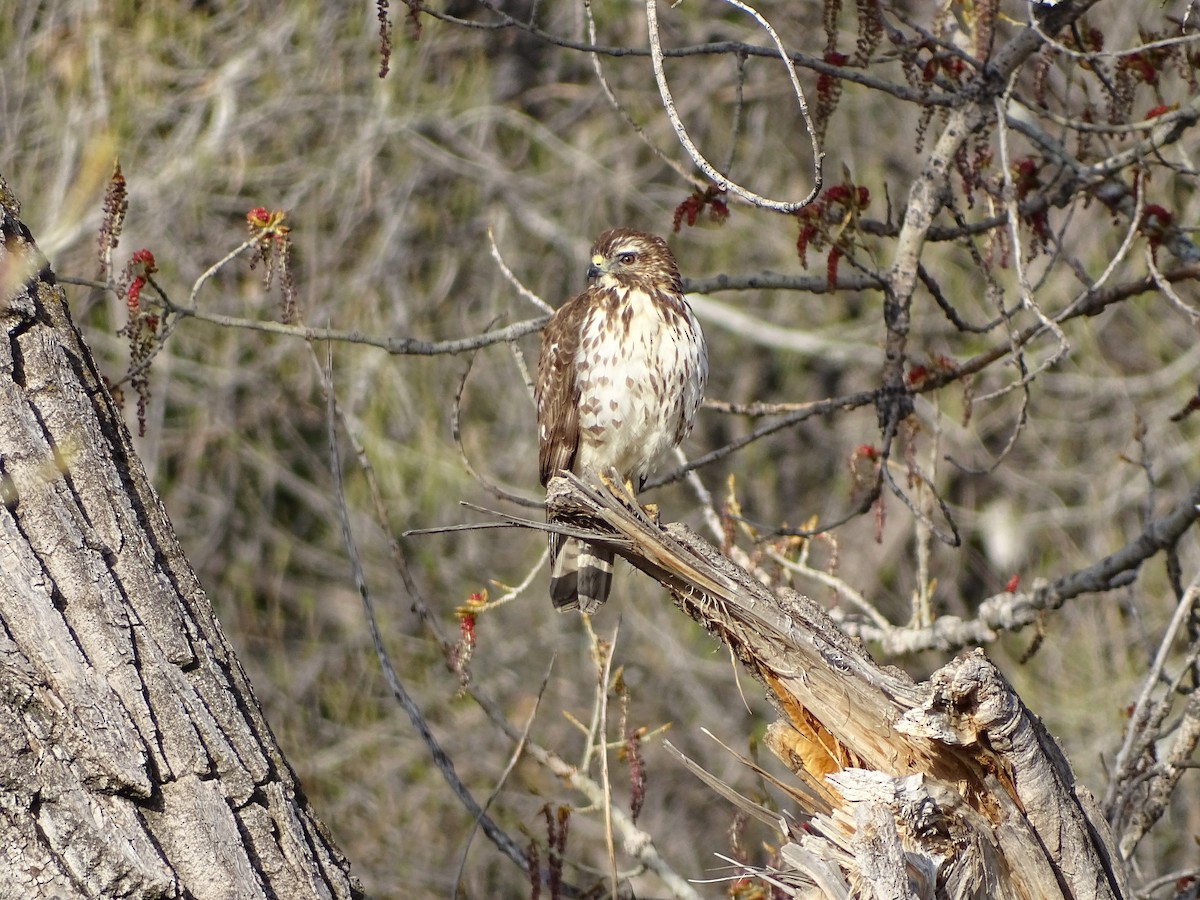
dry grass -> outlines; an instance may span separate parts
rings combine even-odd
[[[374,16],[369,7],[316,2],[220,4],[28,2],[0,22],[0,169],[24,204],[25,217],[59,274],[93,277],[103,186],[117,155],[130,185],[131,213],[117,256],[150,246],[177,300],[202,271],[244,237],[244,212],[257,205],[289,211],[302,313],[307,323],[426,338],[459,336],[534,313],[500,276],[486,249],[489,226],[511,267],[530,288],[555,304],[579,286],[581,255],[593,233],[620,221],[668,232],[673,209],[691,189],[631,136],[597,91],[587,60],[503,32],[471,31],[429,21],[418,43],[397,29],[391,77],[376,79]],[[331,498],[322,399],[306,348],[296,340],[185,322],[155,365],[147,433],[139,446],[190,556],[310,797],[374,897],[447,896],[470,824],[383,687],[344,558]],[[963,548],[932,547],[936,609],[964,615],[1016,573],[1026,580],[1063,573],[1110,553],[1199,475],[1196,424],[1167,422],[1195,390],[1195,331],[1160,298],[1149,295],[1069,326],[1070,356],[1034,383],[1028,428],[1003,464],[987,476],[964,473],[943,458],[987,466],[1016,423],[1020,393],[975,404],[965,426],[963,391],[950,387],[920,405],[922,426],[910,443],[964,529]],[[1019,666],[1028,635],[989,647],[1098,793],[1136,686],[1174,602],[1158,559],[1130,589],[1080,599],[1049,618],[1042,651]],[[496,504],[465,472],[449,436],[449,406],[464,359],[391,357],[369,347],[334,347],[335,381],[380,477],[395,531],[466,519],[458,499]],[[618,651],[636,725],[672,724],[672,742],[751,794],[759,787],[698,731],[704,725],[742,749],[771,716],[755,684],[738,685],[730,663],[647,582],[625,569],[597,629],[608,634],[621,619]],[[851,348],[846,358],[757,349],[752,339],[709,328],[715,369],[709,396],[733,401],[817,399],[877,387],[880,297],[761,291],[712,295],[713,299],[783,330],[814,332]],[[597,682],[578,619],[551,615],[542,574],[522,597],[481,620],[473,674],[522,723],[547,667],[554,665],[532,734],[570,759],[583,749],[564,712],[588,720]],[[714,492],[733,474],[746,517],[767,523],[834,517],[851,502],[850,453],[880,439],[874,410],[867,408],[790,428],[701,473]],[[360,479],[347,469],[352,515],[391,651],[470,788],[487,797],[511,750],[458,688],[413,615]],[[851,87],[829,129],[828,180],[839,182],[843,165],[873,192],[873,215],[900,203],[922,157],[914,150],[916,109]],[[532,407],[510,353],[500,346],[481,352],[466,393],[464,442],[474,462],[497,481],[536,498]],[[448,630],[456,606],[493,581],[517,585],[537,562],[542,539],[529,533],[492,531],[414,539],[404,544],[419,584]],[[644,825],[679,872],[700,878],[726,850],[732,812],[652,745]],[[808,165],[777,61],[751,60],[736,168],[766,193],[803,196]],[[914,519],[893,500],[880,533],[870,515],[836,531],[839,573],[899,622],[917,586]],[[674,239],[686,275],[797,269],[795,224],[738,208],[723,229],[694,229]],[[670,63],[681,114],[716,161],[727,157],[734,64],[705,58]],[[493,807],[504,827],[544,840],[540,806],[573,801],[570,791],[529,762],[522,762]],[[668,154],[678,156],[644,57],[605,62],[622,101]],[[121,303],[76,289],[72,303],[104,371],[116,378],[125,368]],[[223,272],[199,299],[205,310],[259,319],[276,313],[258,272],[241,263]],[[932,250],[943,288],[966,320],[985,321],[996,312],[966,251],[947,245]],[[926,296],[914,307],[913,354],[963,359],[991,342],[958,334]],[[468,896],[520,895],[526,878],[476,836],[464,877]],[[1187,794],[1146,854],[1156,870],[1196,863],[1196,850],[1168,833],[1197,833],[1195,780],[1184,782]],[[745,22],[684,5],[671,13],[666,40],[753,36]],[[1100,269],[1122,238],[1095,210],[1067,225],[1066,240]],[[569,857],[604,869],[601,817],[583,811],[573,817]],[[705,412],[688,448],[701,453],[750,430],[754,422]],[[1196,222],[1195,180],[1181,176],[1176,185],[1156,184],[1181,221]],[[692,494],[676,486],[653,496],[667,516],[701,522]],[[605,11],[605,42],[643,42],[639,17]],[[777,23],[798,50],[820,54],[820,29],[798,17]],[[993,367],[972,386],[979,396],[1013,379],[1013,368]],[[574,6],[551,10],[546,27],[579,34]],[[1069,272],[1053,272],[1039,296],[1076,291]],[[944,661],[932,655],[903,662],[917,674]],[[1185,573],[1200,564],[1192,542],[1182,548]],[[890,256],[882,239],[867,247],[882,265]],[[797,584],[820,600],[826,588]]]

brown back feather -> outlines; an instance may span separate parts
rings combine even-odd
[[[560,470],[571,470],[579,443],[579,389],[576,376],[575,357],[579,345],[582,320],[588,311],[590,291],[586,291],[570,300],[557,310],[543,330],[535,390],[536,413],[539,430],[539,463],[540,481],[543,486]]]

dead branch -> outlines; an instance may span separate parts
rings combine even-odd
[[[1058,746],[980,649],[959,657],[919,684],[897,669],[881,667],[810,599],[785,589],[772,592],[682,524],[660,525],[640,510],[629,509],[608,489],[588,486],[571,476],[550,482],[547,509],[554,520],[616,538],[614,550],[669,590],[676,605],[728,646],[767,689],[783,716],[769,728],[767,743],[805,788],[792,795],[811,818],[804,829],[779,826],[793,849],[783,855],[796,869],[771,875],[797,897],[836,869],[847,891],[883,896],[888,884],[911,884],[916,896],[1118,898],[1126,895],[1125,878],[1107,828],[1090,794],[1077,783]]]

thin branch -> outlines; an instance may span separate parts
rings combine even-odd
[[[733,120],[731,128],[729,153],[724,166],[724,171],[732,171],[734,164],[744,123],[745,104],[744,99],[744,90],[747,71],[746,69],[747,55],[739,53],[735,55],[736,75]]]
[[[195,300],[202,283],[213,276],[219,267],[228,263],[247,247],[244,242],[236,251],[228,254],[218,263],[210,267],[193,286],[188,307],[176,303],[149,278],[151,285],[155,287],[165,311],[179,319],[192,318],[222,327],[263,332],[301,338],[308,341],[349,343],[376,347],[394,355],[440,355],[465,353],[498,343],[510,342],[541,329],[549,319],[548,315],[526,320],[464,338],[436,341],[399,337],[380,337],[357,330],[343,330],[282,323],[277,321],[248,319],[207,312],[196,308]],[[91,279],[60,277],[59,282],[110,290],[110,285]],[[527,294],[537,303],[542,303],[535,295]],[[519,290],[524,289],[514,280]]]
[[[1059,577],[1052,582],[1039,580],[1030,591],[1003,592],[983,600],[975,618],[966,620],[953,616],[942,616],[927,628],[886,630],[848,617],[838,609],[832,612],[844,631],[863,640],[879,644],[888,656],[898,656],[934,649],[947,652],[994,641],[1000,632],[1013,632],[1033,623],[1044,610],[1058,609],[1067,601],[1086,593],[1102,593],[1132,583],[1142,563],[1159,552],[1172,547],[1200,517],[1200,482],[1168,512],[1149,522],[1137,537],[1096,563]]]
[[[1120,835],[1120,845],[1124,855],[1129,855],[1157,815],[1145,815],[1145,809],[1129,816],[1124,801],[1133,779],[1140,775],[1145,758],[1158,738],[1158,729],[1171,703],[1170,693],[1155,703],[1153,697],[1156,689],[1160,686],[1167,660],[1177,636],[1200,602],[1200,575],[1196,575],[1177,605],[1175,612],[1160,642],[1154,659],[1143,681],[1142,689],[1129,717],[1122,745],[1113,761],[1114,771],[1105,800],[1109,820],[1115,825],[1122,819],[1130,819]]]
[[[1019,212],[1017,206],[1016,191],[1012,178],[1013,169],[1009,156],[1008,128],[1002,126],[997,128],[997,133],[1001,162],[1000,169],[1003,180],[1002,201],[1005,207],[1012,250],[1011,257],[1016,272],[1022,306],[1031,310],[1048,331],[1054,334],[1057,344],[1055,351],[1032,371],[1023,376],[1022,383],[1026,383],[1062,359],[1070,351],[1070,344],[1059,324],[1045,314],[1034,298],[1032,288],[1029,282],[1021,241]],[[1014,72],[1010,77],[1003,94],[995,100],[996,117],[998,122],[1004,122],[1006,108],[1010,102],[1018,73]]]
[[[998,317],[983,325],[972,325],[962,320],[957,311],[945,296],[935,279],[922,264],[918,264],[918,277],[923,285],[930,294],[949,320],[960,332],[984,334],[994,329],[1003,321],[1003,317]],[[968,242],[969,249],[974,260],[981,270],[986,269],[978,255],[978,251],[973,242]],[[953,210],[956,218],[962,216],[958,211]]]
[[[810,566],[807,561],[807,542],[804,551],[798,560],[793,561],[777,550],[768,548],[766,552],[768,557],[780,564],[783,568],[804,577],[821,583],[833,589],[838,596],[848,601],[872,619],[877,628],[890,631],[894,626],[859,592],[842,579],[825,571]]]
[[[937,579],[931,573],[930,565],[933,552],[932,532],[921,519],[914,520],[915,536],[916,571],[912,607],[911,623],[919,627],[928,626],[933,620],[933,589]],[[922,513],[927,517],[931,517],[931,509],[927,499],[938,496],[931,483],[936,475],[943,432],[941,411],[939,407],[932,418],[931,428],[932,432],[928,449],[931,477],[917,470],[918,480],[915,488],[919,500],[925,500],[921,504]],[[911,430],[908,437],[910,452],[915,463],[916,449],[913,445],[914,436]]]
[[[1082,303],[1108,281],[1116,271],[1120,263],[1125,260],[1135,241],[1140,236],[1140,222],[1144,205],[1144,191],[1139,191],[1135,203],[1133,213],[1128,220],[1128,225],[1120,246],[1100,276],[1082,292],[1068,306],[1068,310],[1075,304]]]
[[[1153,246],[1148,243],[1145,249],[1144,258],[1148,269],[1156,287],[1176,308],[1186,315],[1193,326],[1200,323],[1200,310],[1189,304],[1174,290],[1169,282],[1163,275],[1158,266]]]
[[[649,479],[643,488],[648,489],[677,481],[689,472],[726,457],[742,447],[814,416],[841,410],[849,410],[873,404],[879,391],[868,391],[801,405],[800,409],[772,422],[767,423],[717,449],[693,459],[685,465]]]
[[[1014,100],[1031,115],[1036,115],[1064,128],[1082,133],[1126,135],[1141,131],[1149,131],[1177,118],[1187,119],[1191,115],[1186,109],[1167,112],[1152,118],[1131,122],[1115,124],[1102,122],[1095,122],[1063,116],[1035,103],[1028,102],[1019,96],[1014,96]]]
[[[498,343],[510,342],[541,329],[549,319],[548,315],[515,323],[504,328],[488,331],[468,337],[441,341],[429,341],[411,338],[381,337],[368,334],[358,330],[344,330],[289,324],[268,320],[254,320],[206,312],[193,306],[182,306],[172,301],[164,291],[157,290],[165,311],[180,318],[192,318],[227,328],[235,328],[297,337],[308,341],[350,343],[376,347],[394,355],[440,355],[465,353]],[[110,286],[92,279],[84,279],[65,276],[59,278],[59,282],[109,290]],[[230,253],[223,259],[222,264],[227,263],[238,254]],[[198,281],[192,290],[193,298],[198,290]]]
[[[552,307],[524,285],[510,269],[504,259],[496,243],[492,226],[489,224],[486,231],[489,243],[490,252],[499,269],[509,283],[517,290],[518,294],[526,299],[543,313],[550,314],[554,311]]]
[[[186,309],[195,307],[200,292],[204,285],[223,267],[247,250],[256,247],[263,238],[269,231],[265,229],[260,229],[224,257],[213,264],[200,275],[194,283],[188,298],[187,307],[176,307],[172,304],[167,305],[174,312],[182,313]]]
[[[652,139],[618,99],[603,71],[600,54],[594,51],[589,51],[589,56],[598,81],[606,98],[625,123],[642,141],[656,158],[672,169],[684,180],[699,188],[705,187],[706,183],[673,158],[668,156]],[[593,46],[596,42],[596,29],[591,0],[584,0],[583,6],[586,19],[588,39]]]
[[[698,503],[706,524],[715,539],[720,541],[723,531],[719,515],[716,510],[712,495],[700,479],[698,474],[694,470],[686,472],[685,479]],[[688,460],[681,447],[676,447],[673,454],[677,464],[682,467],[687,467]]]
[[[461,417],[462,399],[475,357],[473,352],[469,357],[458,383],[452,402],[451,427],[452,435],[462,463],[467,472],[473,477],[480,486],[498,498],[529,508],[540,508],[543,504],[541,500],[527,497],[502,487],[482,475],[471,462],[462,440]]]
[[[223,327],[250,330],[301,338],[308,341],[350,343],[376,347],[394,355],[422,355],[426,356],[465,353],[495,344],[513,340],[541,329],[548,320],[548,316],[521,321],[505,327],[463,338],[440,341],[431,341],[402,337],[383,337],[367,334],[358,330],[343,330],[286,324],[273,321],[247,319],[205,312],[199,309],[184,307],[168,302],[167,310],[180,316],[193,318]]]
[[[490,0],[477,1],[499,18],[498,22],[479,22],[449,15],[438,9],[419,4],[417,8],[423,13],[440,20],[465,28],[479,30],[519,29],[549,44],[566,49],[599,54],[616,58],[638,58],[652,55],[647,49],[624,46],[601,46],[557,35],[510,16]],[[840,78],[921,106],[951,107],[958,101],[956,95],[948,92],[938,93],[879,78],[866,72],[829,63],[818,57],[791,51],[786,56],[792,64],[818,73]],[[779,58],[779,49],[731,40],[727,40],[662,50],[663,58],[681,58],[716,55],[744,55],[748,57]]]
[[[953,455],[947,454],[946,460],[962,472],[971,475],[989,475],[998,468],[1016,447],[1018,439],[1023,432],[1028,422],[1028,412],[1032,397],[1029,381],[1025,376],[1026,372],[1023,357],[1017,357],[1022,377],[1015,385],[1021,389],[1021,402],[1017,416],[1004,445],[987,466],[969,466],[957,460]],[[984,398],[974,398],[972,402],[978,402]]]
[[[757,401],[745,403],[738,403],[713,399],[706,399],[703,403],[703,408],[723,413],[754,418],[758,417],[783,415],[807,409],[812,405],[811,403],[791,402],[765,402]],[[687,465],[682,460],[680,465]]]
[[[757,317],[734,304],[726,303],[695,293],[688,295],[689,304],[707,327],[712,324],[757,345],[818,358],[825,362],[859,365],[880,363],[883,359],[877,348],[864,341],[857,342],[840,338],[832,338],[818,332],[797,328],[786,328]]]
[[[445,526],[438,526],[406,530],[402,533],[404,537],[500,528],[522,528],[535,530],[588,540],[596,538],[596,533],[586,529],[576,528],[560,524],[523,518],[463,501],[459,505],[502,519],[502,522],[471,523]]]
[[[414,610],[439,647],[448,666],[454,643],[448,640],[413,576],[400,543],[395,537],[390,525],[387,505],[370,461],[351,428],[345,429],[356,453],[359,466],[367,482],[376,518],[388,540],[394,565],[404,584]],[[623,836],[626,851],[662,880],[677,900],[701,900],[694,888],[662,858],[651,834],[640,830],[626,812],[613,808],[613,823]],[[601,803],[602,789],[597,783],[555,754],[535,742],[526,740],[526,755],[558,777],[563,779],[597,806]],[[497,702],[473,679],[463,688],[495,726],[515,745],[521,742],[522,734],[506,717]],[[537,529],[554,528],[543,523],[497,514],[514,524]],[[569,533],[587,537],[595,534],[591,531],[570,528]],[[571,896],[578,896],[578,890],[567,885]],[[347,417],[338,404],[338,414]],[[545,884],[547,872],[543,869],[542,878]],[[323,379],[323,371],[318,364],[318,369]]]
[[[1065,45],[1042,29],[1035,11],[1036,3],[1031,1],[1028,5],[1029,13],[1028,24],[1038,32],[1045,42],[1061,54],[1086,62],[1092,62],[1102,59],[1117,59],[1183,44],[1193,43],[1200,39],[1200,35],[1192,34],[1146,42],[1126,49],[1114,50],[1097,50],[1079,51]]]
[[[700,896],[690,882],[672,869],[660,855],[650,834],[641,830],[626,812],[618,807],[612,807],[612,823],[623,836],[625,851],[636,858],[663,881],[672,896],[681,900],[701,900]],[[603,804],[603,788],[593,780],[551,752],[537,744],[531,743],[527,748],[527,755],[535,760],[556,776],[565,780],[597,808]]]
[[[483,806],[485,814],[500,793],[523,753],[528,740],[528,736],[539,709],[556,659],[552,657],[535,698],[530,713],[522,730],[520,739],[512,751],[508,762]],[[466,866],[469,850],[476,832],[481,823],[476,819],[464,840],[451,897],[460,897],[460,889]]]
[[[752,16],[771,38],[787,70],[811,143],[813,155],[813,186],[808,196],[798,202],[773,200],[751,191],[718,172],[707,160],[692,141],[678,115],[666,78],[663,63],[663,52],[659,36],[656,0],[645,0],[651,58],[663,105],[671,124],[684,147],[695,163],[718,188],[736,194],[756,206],[787,214],[794,213],[811,203],[819,193],[822,185],[822,164],[824,153],[819,144],[815,126],[812,121],[802,89],[786,49],[772,26],[753,8],[737,0],[725,0],[725,2]]]
[[[921,523],[941,542],[951,547],[961,546],[961,536],[948,505],[933,487],[931,482],[918,468],[914,471],[926,486],[950,529],[949,533],[938,526],[930,515],[926,514],[896,483],[886,462],[887,456],[886,452],[881,451],[884,462],[879,468],[884,482],[895,496],[903,502],[917,521]]]
[[[604,818],[606,847],[608,858],[612,896],[616,898],[618,881],[615,848],[613,837],[613,818],[612,787],[610,775],[608,745],[608,700],[613,660],[620,628],[621,621],[619,616],[605,652],[599,678],[599,730],[601,782],[604,796],[603,812]]]
[[[526,576],[518,585],[510,587],[494,579],[490,582],[495,586],[504,589],[504,593],[494,599],[490,599],[485,603],[477,607],[475,611],[479,613],[486,612],[504,605],[521,596],[529,587],[542,570],[548,559],[549,549],[547,545],[542,551],[535,563],[531,566]]]
[[[369,632],[386,682],[428,750],[435,765],[453,792],[495,846],[524,871],[528,871],[528,862],[523,849],[489,817],[457,775],[454,764],[430,729],[419,706],[404,686],[393,666],[378,626],[372,597],[368,589],[352,531],[342,483],[340,455],[338,449],[330,354],[327,358],[324,379],[327,400],[326,413],[333,490],[343,538],[356,587],[363,605]]]

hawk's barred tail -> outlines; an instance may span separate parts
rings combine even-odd
[[[585,613],[592,614],[607,600],[611,586],[614,558],[613,552],[572,538],[564,541],[552,564],[550,584],[550,594],[555,608],[563,611],[578,608]]]

